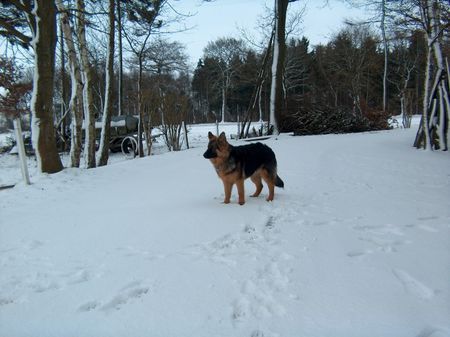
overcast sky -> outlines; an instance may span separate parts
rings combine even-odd
[[[194,67],[203,54],[203,49],[209,41],[213,41],[220,37],[239,37],[239,27],[252,32],[256,26],[258,17],[264,13],[266,7],[273,8],[274,0],[215,0],[214,2],[206,3],[199,0],[182,0],[176,3],[176,8],[185,13],[197,13],[192,17],[187,19],[186,25],[195,27],[187,32],[174,34],[171,38],[185,44],[192,63]],[[288,11],[300,10],[306,4],[306,10],[301,27],[303,35],[309,39],[312,45],[320,43],[326,43],[332,35],[342,27],[345,18],[362,18],[365,14],[359,10],[351,9],[340,0],[329,0],[327,6],[325,0],[300,0],[290,3]]]

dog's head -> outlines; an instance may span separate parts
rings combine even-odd
[[[204,156],[204,158],[213,160],[216,158],[223,158],[228,157],[229,151],[229,145],[226,139],[226,135],[223,131],[218,137],[209,132],[208,135],[209,140],[208,147],[206,151],[203,156]]]

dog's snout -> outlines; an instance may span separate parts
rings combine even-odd
[[[216,154],[210,149],[209,149],[203,154],[204,158],[209,159],[213,158],[217,156],[217,154]]]

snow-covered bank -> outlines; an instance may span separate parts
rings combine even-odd
[[[282,136],[265,141],[277,154],[280,175],[285,182],[286,190],[276,190],[274,203],[265,202],[266,188],[260,198],[248,198],[244,206],[237,205],[235,191],[230,205],[223,205],[223,188],[209,162],[202,157],[207,138],[196,138],[198,147],[186,151],[121,162],[94,170],[67,169],[55,175],[37,177],[29,187],[20,184],[13,189],[0,192],[0,336],[206,336],[288,336],[364,336],[427,337],[450,336],[450,157],[448,153],[418,151],[410,146],[416,131],[399,129],[387,132],[303,137]],[[247,182],[246,195],[253,192],[252,183]]]

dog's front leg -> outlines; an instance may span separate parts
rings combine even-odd
[[[236,181],[236,183],[238,191],[238,201],[240,205],[244,205],[245,203],[245,199],[244,184],[244,180],[242,179],[240,179]]]
[[[230,203],[230,201],[232,189],[233,184],[231,182],[223,180],[225,196],[224,203],[226,204]]]

